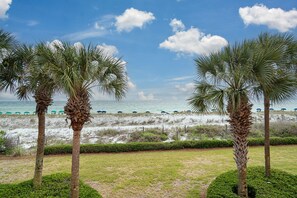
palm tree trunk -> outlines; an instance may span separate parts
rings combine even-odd
[[[266,177],[270,177],[270,157],[270,139],[269,122],[269,115],[270,101],[269,97],[266,96],[268,95],[264,95],[264,122],[265,140],[264,148],[265,156],[265,175]]]
[[[71,185],[71,198],[78,198],[79,196],[79,166],[80,144],[80,134],[83,127],[84,123],[90,120],[90,109],[91,109],[90,105],[90,101],[88,96],[88,92],[83,91],[76,93],[78,94],[74,97],[70,97],[67,102],[66,107],[65,105],[64,110],[67,116],[67,118],[71,120],[71,126],[73,130],[73,143],[72,154]]]
[[[73,133],[73,143],[72,154],[72,158],[71,181],[71,198],[78,198],[79,196],[79,165],[80,147],[80,136],[81,130],[74,130]]]
[[[238,175],[238,195],[242,198],[246,198],[248,197],[247,184],[247,179],[246,175],[247,169],[247,163],[248,159],[247,155],[248,153],[248,149],[247,142],[248,144],[247,138],[239,135],[235,133],[233,136],[234,136],[233,145],[234,143],[234,150],[235,160],[237,165]]]
[[[247,198],[248,196],[247,185],[247,166],[248,156],[247,158],[248,152],[248,143],[247,138],[252,124],[251,107],[253,106],[246,101],[243,101],[235,112],[232,111],[231,105],[229,102],[229,106],[227,110],[228,110],[230,119],[229,121],[230,125],[230,129],[233,135],[233,139],[234,157],[237,167],[238,173],[238,195],[242,198]]]
[[[45,135],[45,112],[43,111],[39,112],[38,113],[38,135],[37,146],[36,159],[34,176],[33,181],[33,185],[35,189],[37,189],[41,187],[42,179],[43,163],[44,153]]]

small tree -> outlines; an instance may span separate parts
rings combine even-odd
[[[257,85],[254,80],[254,74],[255,70],[261,71],[261,75],[268,82],[272,76],[271,65],[265,64],[260,64],[261,57],[256,55],[256,53],[252,50],[254,46],[253,42],[246,41],[241,44],[236,44],[233,46],[227,46],[221,51],[223,52],[213,53],[208,56],[204,56],[198,57],[195,61],[199,79],[196,83],[196,90],[194,94],[189,100],[190,104],[198,111],[206,112],[211,109],[215,109],[222,113],[227,113],[229,116],[230,129],[232,133],[233,137],[234,158],[237,166],[238,174],[238,195],[241,197],[248,197],[247,190],[247,183],[246,179],[248,155],[247,137],[252,124],[251,109],[252,105],[248,99],[253,95],[253,88]]]
[[[40,54],[43,58],[44,63],[48,65],[48,69],[52,74],[57,82],[68,96],[68,100],[64,109],[73,131],[72,167],[71,171],[72,175],[71,180],[71,197],[78,198],[79,196],[79,165],[80,143],[80,136],[82,128],[86,122],[90,121],[91,116],[90,112],[91,108],[90,100],[91,92],[91,88],[96,87],[102,91],[109,94],[114,94],[117,99],[122,98],[125,94],[127,87],[127,78],[125,70],[125,65],[121,60],[111,57],[105,56],[103,52],[90,45],[86,47],[79,43],[77,43],[73,46],[68,43],[55,42],[57,43],[52,46],[47,46],[44,44],[39,46]]]
[[[294,58],[292,54],[296,53],[294,47],[294,39],[292,35],[284,34],[279,34],[271,35],[267,33],[262,33],[255,41],[255,50],[263,57],[262,64],[270,64],[273,69],[273,78],[269,81],[268,81],[256,70],[255,74],[256,80],[260,85],[255,89],[257,94],[258,99],[264,97],[264,126],[265,142],[264,146],[265,150],[265,175],[269,178],[271,170],[270,172],[271,167],[270,162],[270,143],[269,120],[269,111],[271,103],[278,103],[283,101],[295,95],[296,91],[296,77],[292,73],[291,68],[293,64]]]
[[[38,132],[37,147],[35,168],[33,182],[34,188],[40,188],[42,181],[43,159],[44,154],[45,134],[45,114],[48,108],[48,106],[52,104],[52,96],[54,92],[57,88],[53,80],[45,69],[44,65],[38,64],[38,58],[36,54],[36,50],[31,46],[22,45],[24,46],[19,46],[16,50],[4,59],[2,64],[0,68],[1,72],[0,79],[0,90],[9,90],[16,93],[17,97],[21,100],[29,99],[29,95],[33,95],[36,103],[36,113],[38,117]]]

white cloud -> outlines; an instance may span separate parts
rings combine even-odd
[[[190,29],[183,31],[176,31],[175,34],[169,37],[163,42],[159,44],[159,47],[162,48],[167,49],[171,51],[183,54],[209,55],[212,51],[213,52],[219,51],[220,49],[228,44],[228,42],[222,37],[215,35],[206,34],[202,32],[197,28],[191,27]],[[177,29],[174,29],[177,26],[173,26],[173,31]],[[181,20],[180,23],[182,24]]]
[[[109,30],[114,26],[115,18],[117,16],[108,14],[103,16],[98,20],[94,23],[93,28],[94,26],[94,29],[103,31],[104,30]]]
[[[174,32],[182,31],[186,28],[185,27],[181,20],[178,20],[175,18],[171,20],[170,25],[172,28]]]
[[[133,83],[129,77],[127,77],[128,81],[127,85],[129,90],[133,90],[136,89],[136,85]]]
[[[98,20],[93,23],[91,28],[86,29],[81,31],[79,31],[65,35],[62,38],[72,41],[76,41],[83,40],[89,38],[93,38],[102,37],[109,33],[110,33],[112,27],[113,27],[115,15],[104,15]]]
[[[39,22],[35,20],[29,20],[27,23],[28,26],[35,26],[39,24]]]
[[[105,27],[100,24],[99,22],[95,22],[94,24],[94,28],[97,30],[105,30]]]
[[[97,49],[101,50],[103,54],[105,54],[107,56],[113,57],[118,54],[118,48],[117,50],[116,46],[111,45],[107,45],[104,43],[101,45],[97,45]]]
[[[128,8],[130,9],[126,9],[125,12],[121,15],[120,15],[115,18],[116,20],[115,26],[118,32],[127,31],[125,32],[130,32],[132,29],[137,28],[141,28],[146,24],[154,20],[155,18],[152,12],[141,11],[133,8]]]
[[[193,76],[179,76],[181,77],[177,77],[166,80],[169,81],[181,81],[185,80],[192,79],[195,77]]]
[[[8,15],[6,13],[9,9],[12,2],[12,0],[0,0],[0,19],[7,19],[8,17]]]
[[[148,101],[154,100],[154,95],[153,94],[149,94],[145,95],[146,94],[142,91],[140,91],[139,93],[138,91],[138,96],[139,100]]]
[[[186,83],[188,84],[180,85],[176,85],[175,88],[182,92],[193,92],[195,88],[195,84],[193,83]]]
[[[104,28],[103,30],[99,29],[88,29],[88,30],[77,32],[71,33],[63,36],[62,38],[64,38],[72,41],[83,40],[89,38],[94,38],[103,36],[107,34],[107,32]]]
[[[243,21],[246,25],[254,24],[259,25],[265,25],[269,27],[271,29],[276,29],[281,32],[286,32],[297,27],[297,10],[293,9],[289,11],[284,11],[283,9],[279,8],[274,8],[268,9],[265,5],[259,4],[257,4],[252,7],[247,7],[239,8],[239,13]]]

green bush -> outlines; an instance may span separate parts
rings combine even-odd
[[[168,139],[168,134],[159,130],[155,129],[151,129],[146,131],[140,132],[138,131],[134,132],[130,135],[129,142],[157,142],[166,141],[164,140]]]
[[[18,147],[16,143],[13,139],[13,138],[7,136],[5,131],[0,130],[0,153],[2,153],[8,155],[15,156],[19,156],[23,155],[24,151],[24,149],[20,147]]]
[[[11,198],[17,198],[15,197],[24,198],[22,197],[30,198],[59,197],[70,197],[70,174],[59,173],[51,175],[44,176],[42,182],[42,186],[40,189],[36,190],[33,189],[33,184],[32,179],[18,184],[0,184],[0,197]],[[101,198],[101,195],[94,189],[80,181],[80,198]]]
[[[232,147],[233,145],[232,140],[201,140],[197,141],[178,141],[169,143],[157,142],[138,142],[123,144],[82,144],[80,149],[81,153],[98,153],[103,152],[107,153],[128,152],[144,151],[159,150],[165,150],[188,149],[194,149],[211,148]],[[45,149],[45,155],[56,154],[72,154],[72,145],[54,145],[52,146],[47,146]],[[284,145],[297,144],[297,138],[294,138],[271,138],[271,145]],[[264,145],[264,138],[260,139],[249,139],[249,146],[257,146]]]
[[[272,169],[270,178],[265,178],[265,171],[264,167],[252,167],[248,168],[247,179],[248,187],[251,191],[251,193],[255,193],[255,197],[260,198],[265,198],[269,197],[273,198],[282,197],[290,198],[296,197],[297,191],[297,175],[292,175],[283,171]],[[236,192],[237,182],[237,170],[233,170],[222,174],[217,177],[210,185],[207,191],[207,198],[221,198],[225,197],[232,198],[238,198],[239,196],[232,191]]]
[[[296,137],[297,135],[297,124],[293,122],[271,122],[270,125],[270,136],[273,137]],[[264,137],[264,124],[262,123],[255,123],[257,124],[253,124],[253,125],[250,132],[250,137],[254,137],[256,138],[260,137]]]
[[[198,125],[200,126],[191,127],[187,128],[187,132],[190,139],[197,139],[214,138],[218,137],[225,138],[231,138],[230,133],[227,128],[227,130],[226,131],[226,126],[216,125]]]
[[[120,134],[121,133],[117,130],[111,129],[105,129],[107,130],[100,131],[95,134],[98,136],[105,136],[112,137]]]

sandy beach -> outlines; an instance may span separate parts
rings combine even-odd
[[[84,125],[81,136],[81,143],[124,143],[128,141],[129,136],[132,132],[158,128],[168,133],[168,141],[173,141],[172,137],[179,131],[185,130],[187,127],[191,127],[199,125],[222,125],[223,128],[227,123],[228,117],[212,113],[210,114],[183,113],[171,114],[159,114],[151,113],[147,114],[143,113],[139,114],[94,114],[91,122]],[[0,129],[5,131],[9,137],[14,139],[18,144],[24,148],[30,148],[36,146],[38,120],[36,115],[0,115]],[[47,145],[59,143],[71,143],[72,137],[72,131],[65,119],[66,115],[46,115],[46,143]],[[281,121],[288,122],[297,122],[297,112],[280,112],[272,112],[270,118],[271,122]],[[259,123],[263,122],[263,112],[253,114],[253,123]],[[117,133],[111,136],[103,132],[109,131],[107,130],[117,131]],[[187,140],[186,135],[180,139],[183,140]]]

